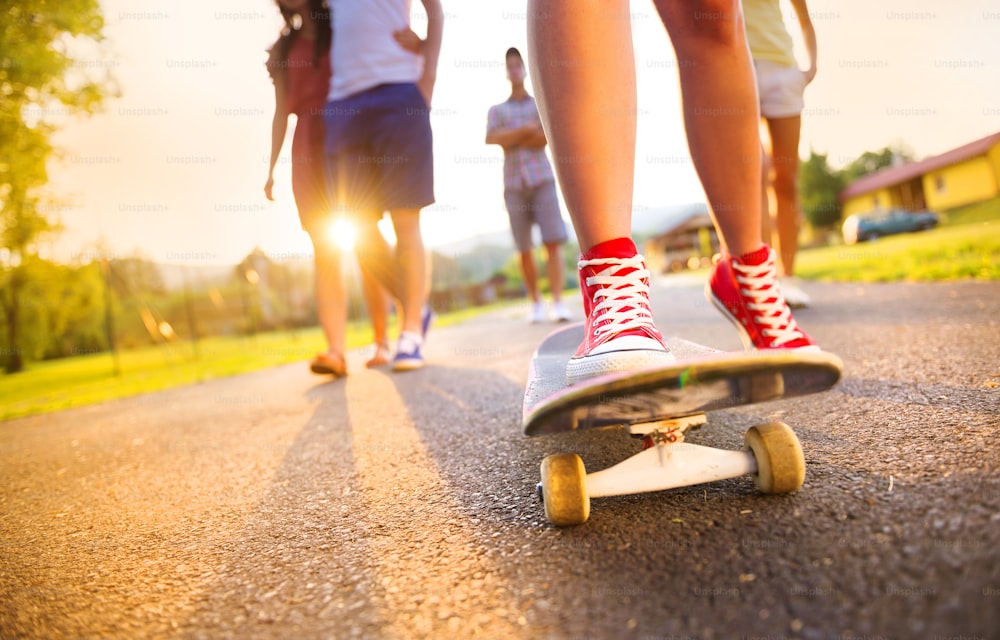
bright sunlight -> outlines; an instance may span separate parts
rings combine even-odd
[[[356,230],[353,224],[348,220],[344,218],[339,218],[327,227],[327,239],[333,244],[345,252],[353,251],[355,244]]]

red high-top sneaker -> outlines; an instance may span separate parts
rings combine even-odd
[[[674,358],[654,324],[649,303],[649,272],[631,240],[626,237],[600,244],[582,257],[578,264],[581,289],[586,317],[586,334],[585,339],[567,365],[567,378],[570,384],[595,376],[611,372],[644,368],[672,362]]]
[[[819,348],[807,334],[798,327],[778,285],[775,252],[764,245],[760,250],[740,259],[725,255],[715,264],[705,290],[706,296],[737,328],[746,349],[795,349],[802,348],[815,350]]]

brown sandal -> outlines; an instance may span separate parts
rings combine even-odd
[[[316,355],[310,363],[310,370],[314,373],[319,374],[332,375],[335,377],[342,377],[347,375],[346,363],[344,357],[338,353],[321,353]]]
[[[372,358],[366,362],[366,368],[374,368],[388,364],[391,360],[391,352],[387,343],[380,343],[382,344],[377,344]]]

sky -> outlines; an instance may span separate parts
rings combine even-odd
[[[45,254],[60,261],[87,261],[101,251],[116,256],[140,254],[159,263],[232,265],[258,246],[277,260],[311,257],[309,238],[300,229],[290,187],[291,126],[276,174],[275,203],[264,198],[274,100],[273,88],[263,65],[269,47],[282,24],[274,0],[151,1],[103,0],[107,39],[97,51],[89,50],[81,65],[111,72],[121,92],[94,117],[64,119],[55,141],[63,153],[50,165],[49,210],[65,229],[43,246]],[[1000,7],[988,0],[958,0],[945,5],[932,0],[823,0],[808,2],[819,45],[818,77],[807,89],[800,152],[827,153],[833,167],[841,167],[865,151],[902,144],[920,159],[1000,131]],[[425,241],[431,248],[478,234],[508,229],[502,194],[502,151],[484,144],[487,109],[509,96],[502,55],[510,45],[526,51],[526,0],[444,0],[445,32],[431,117],[435,138],[436,203],[423,211],[422,224]],[[630,6],[638,83],[638,139],[634,211],[704,201],[704,196],[690,162],[681,118],[675,56],[650,0],[633,0]],[[795,39],[799,61],[806,63],[800,32],[789,2],[782,0],[786,24]],[[413,0],[413,28],[422,34],[426,21],[420,0]]]

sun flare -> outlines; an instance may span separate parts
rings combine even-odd
[[[339,218],[327,227],[327,239],[333,244],[343,251],[348,252],[353,251],[355,244],[356,234],[356,230],[353,224],[348,220],[344,218]]]

